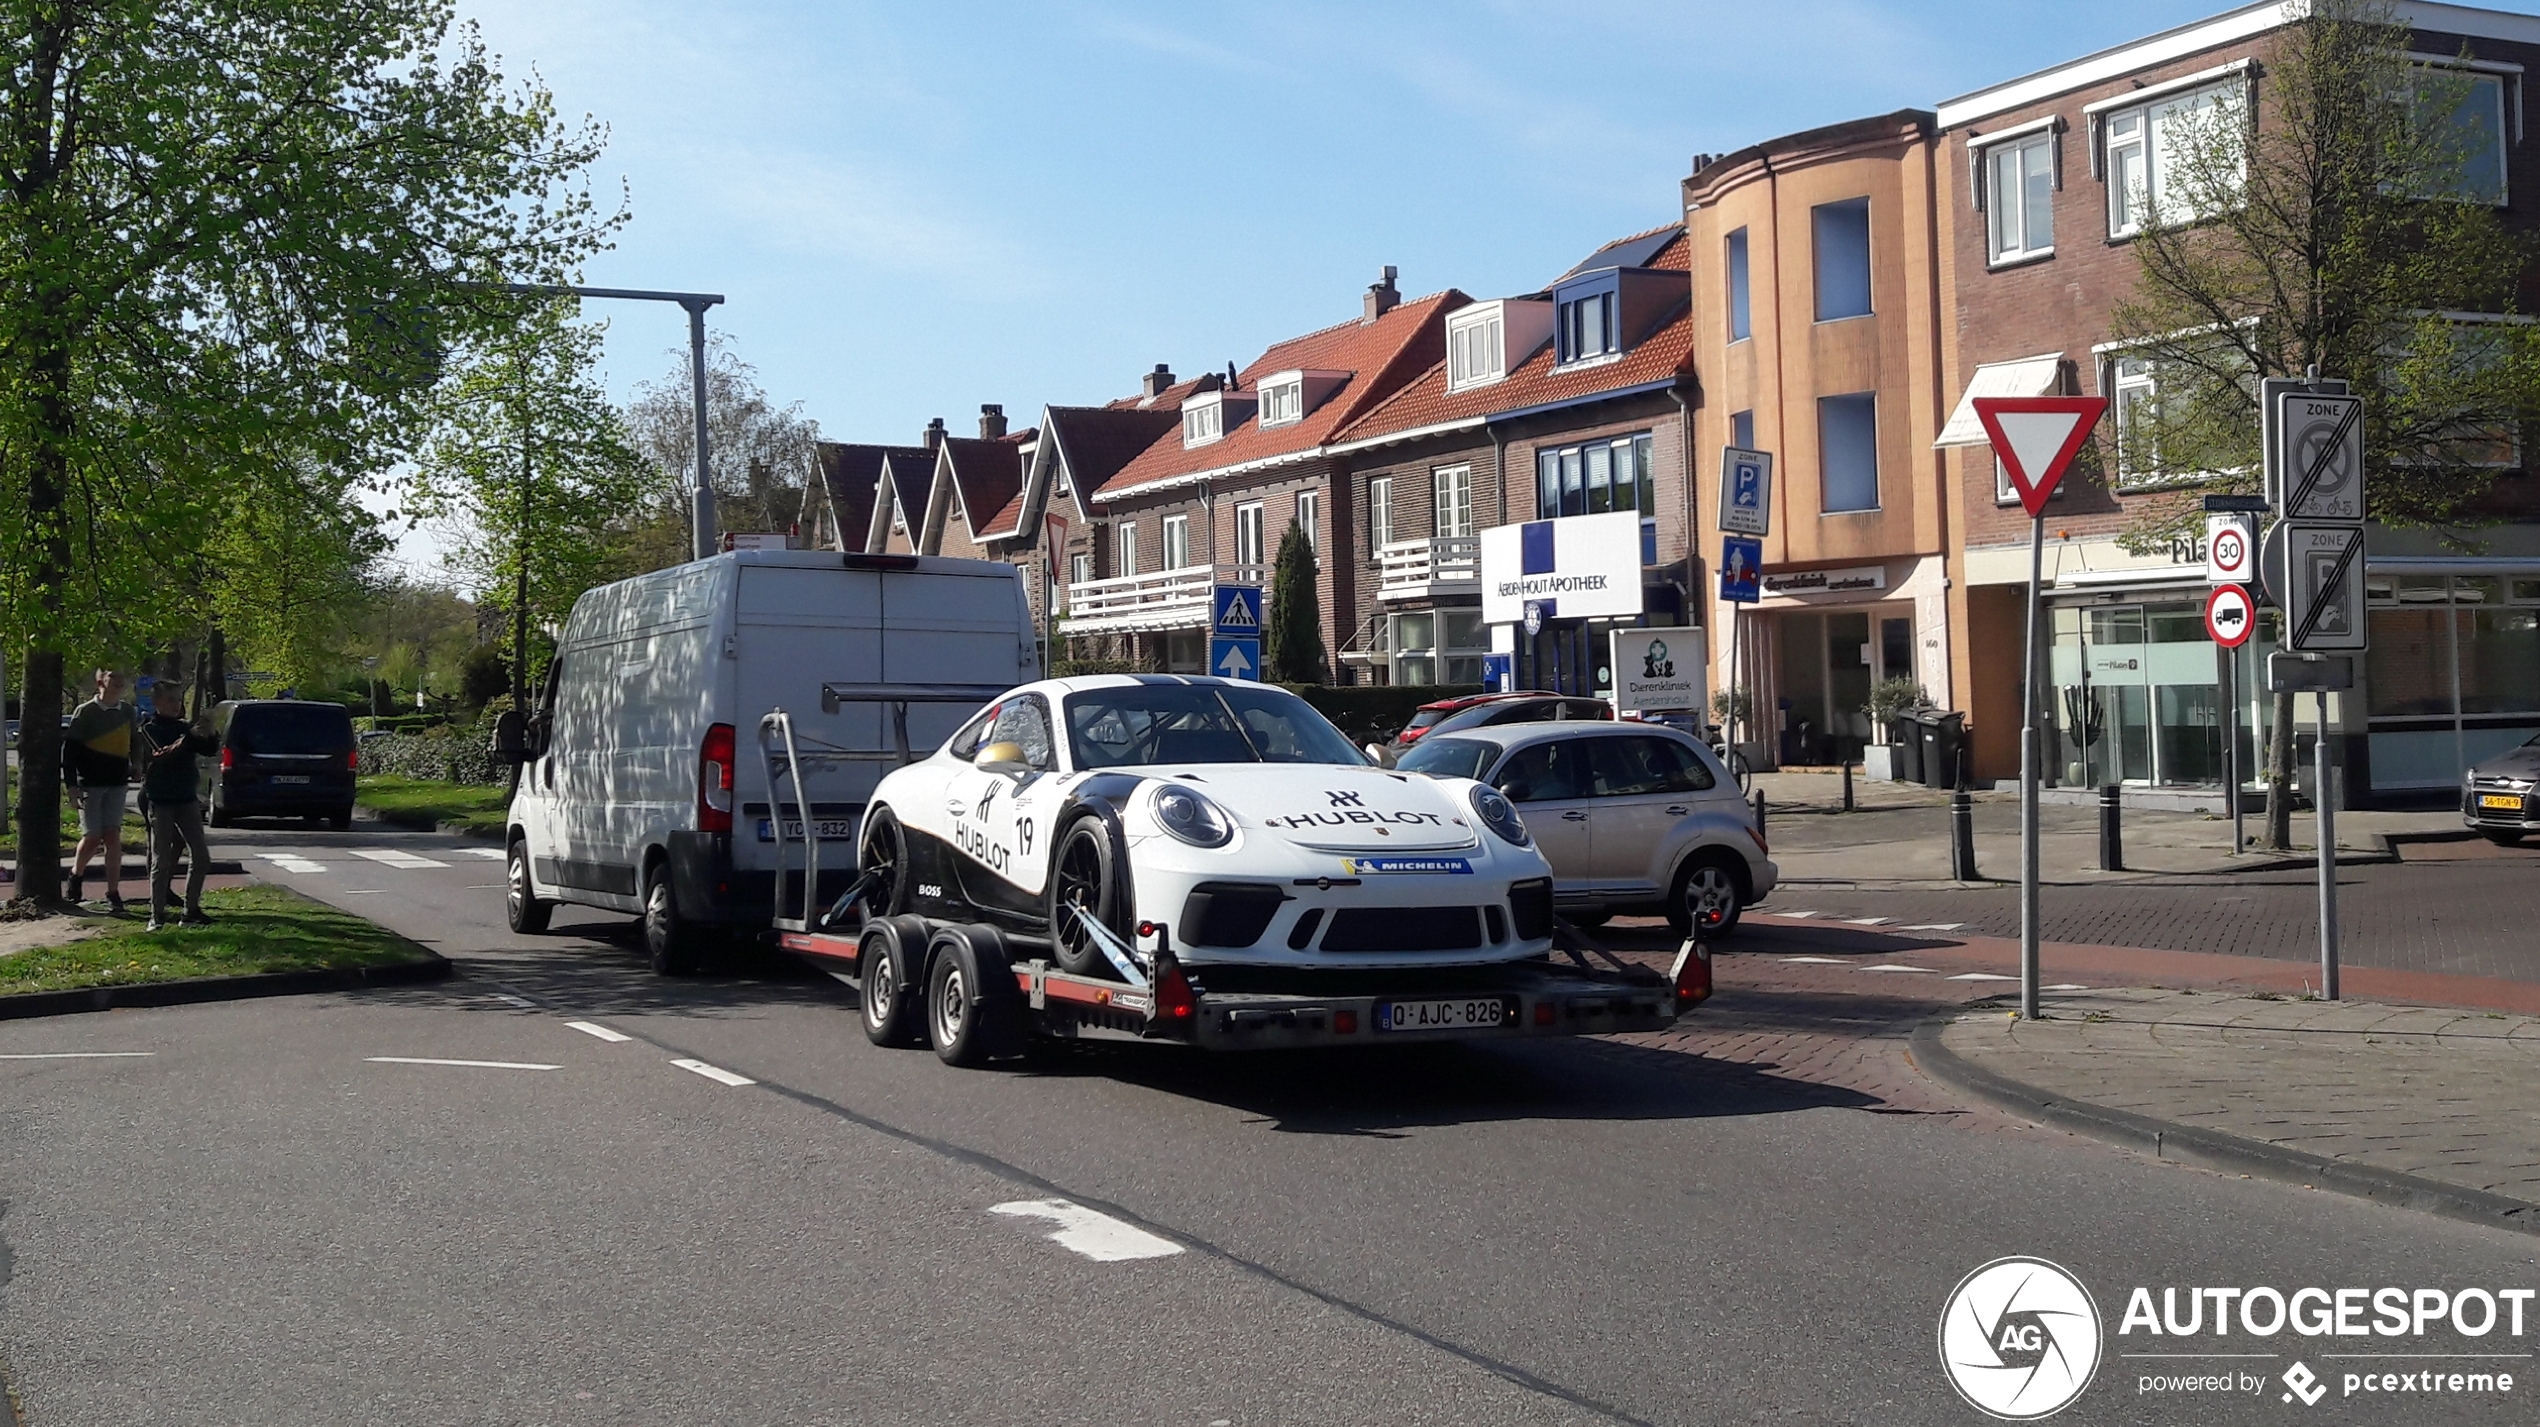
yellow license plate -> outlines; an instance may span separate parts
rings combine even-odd
[[[2524,800],[2520,795],[2493,794],[2482,794],[2478,800],[2480,808],[2519,811],[2523,808]]]

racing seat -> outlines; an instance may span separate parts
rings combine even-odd
[[[1256,761],[1252,746],[1242,733],[1229,729],[1215,728],[1174,728],[1159,731],[1154,760],[1159,763],[1192,763],[1199,764]]]

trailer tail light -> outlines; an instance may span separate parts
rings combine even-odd
[[[1539,1027],[1550,1027],[1556,1023],[1557,1013],[1555,1005],[1549,1000],[1536,1002],[1533,1016],[1534,1024]]]
[[[729,833],[732,829],[735,748],[736,738],[734,725],[717,723],[709,728],[702,743],[698,776],[697,826],[700,831]]]
[[[1168,963],[1155,983],[1156,1016],[1166,1021],[1180,1023],[1189,1022],[1195,1017],[1197,996],[1178,962]]]
[[[1355,1034],[1358,1029],[1357,1013],[1353,1010],[1343,1009],[1334,1011],[1333,1022],[1333,1029],[1336,1034]]]
[[[1697,938],[1688,938],[1679,953],[1672,972],[1676,1009],[1680,1012],[1692,1009],[1708,999],[1713,991],[1710,952]]]

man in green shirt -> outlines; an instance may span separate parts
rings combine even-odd
[[[75,848],[68,895],[74,904],[82,900],[85,872],[90,860],[102,852],[109,915],[122,916],[122,829],[131,774],[135,709],[124,701],[125,683],[120,671],[99,668],[95,673],[96,696],[75,708],[62,742],[64,780],[77,800],[81,838]]]
[[[218,754],[221,740],[211,732],[208,715],[189,726],[182,717],[183,689],[172,681],[162,681],[153,688],[154,716],[140,728],[145,768],[142,793],[151,826],[151,916],[148,929],[156,931],[167,925],[175,862],[181,849],[190,861],[182,922],[189,925],[209,924],[200,904],[209,858],[198,794],[198,756]]]

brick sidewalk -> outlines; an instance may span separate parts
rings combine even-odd
[[[2281,1178],[2299,1179],[2307,1162],[2322,1161],[2518,1201],[2528,1216],[2504,1208],[2509,1223],[2540,1219],[2540,1118],[2531,1113],[2530,1087],[2540,1070],[2540,1018],[2353,1002],[2332,1002],[2122,988],[2061,998],[2043,1020],[2026,1021],[1989,1011],[1952,1020],[1938,1033],[1941,1046],[1964,1062],[2035,1092],[2042,1101],[2066,1100],[2284,1151]]]

